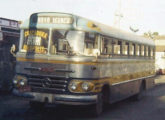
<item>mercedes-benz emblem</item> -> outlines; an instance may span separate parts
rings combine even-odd
[[[50,78],[46,78],[42,80],[42,86],[45,88],[50,88],[52,84],[52,82]]]

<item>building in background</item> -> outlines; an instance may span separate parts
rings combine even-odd
[[[165,35],[160,35],[162,36],[157,36],[153,39],[155,39],[156,51],[155,57],[156,61],[155,63],[156,71],[161,74],[165,74]]]
[[[15,64],[16,60],[14,56],[14,55],[18,48],[20,32],[19,27],[20,22],[18,21],[4,18],[0,18],[0,91],[8,91],[11,87],[12,81],[11,83],[14,74]],[[12,51],[11,49],[12,47]]]

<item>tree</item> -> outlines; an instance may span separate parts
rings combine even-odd
[[[157,32],[153,32],[149,31],[144,33],[144,37],[147,37],[153,39],[158,36],[159,36],[159,33]]]

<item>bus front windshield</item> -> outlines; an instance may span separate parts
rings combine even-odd
[[[88,33],[83,31],[65,30],[52,30],[50,35],[49,30],[36,29],[38,30],[24,30],[23,34],[23,38],[22,43],[21,52],[30,52],[36,54],[46,54],[50,53],[52,55],[58,55],[62,54],[71,55],[87,55],[93,56],[93,50],[97,48],[98,45],[97,44],[96,35],[93,33]]]
[[[71,52],[69,53],[76,54],[83,54],[84,48],[84,44],[85,32],[81,31],[75,31],[59,30],[53,30],[52,35],[52,37],[50,47],[50,53],[53,54],[61,54]]]

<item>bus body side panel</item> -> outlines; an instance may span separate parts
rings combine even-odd
[[[142,81],[143,80],[145,81],[145,85],[146,89],[150,88],[154,86],[154,80],[153,78],[155,73],[154,70],[154,60],[119,60],[114,60],[106,64],[104,64],[100,65],[100,77],[103,78],[109,78],[106,80],[108,80],[110,87],[110,102],[113,102],[121,100],[129,97],[130,96],[137,94],[139,92]]]
[[[118,84],[114,85],[113,84],[110,88],[111,92],[110,97],[110,103],[113,103],[129,97],[133,95],[138,93],[139,91],[139,90],[142,80],[137,80],[135,81],[134,81],[123,83]]]

